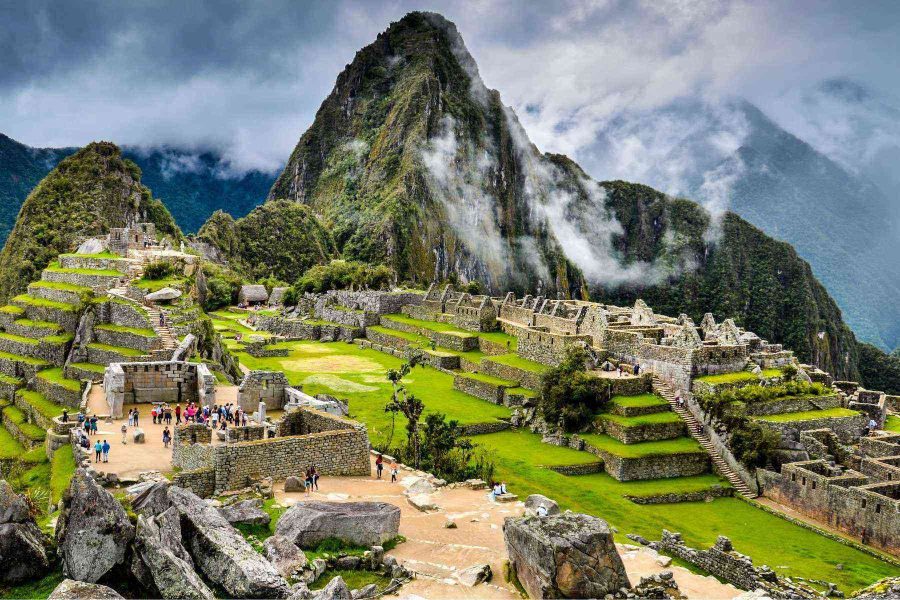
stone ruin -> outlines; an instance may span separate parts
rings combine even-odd
[[[110,415],[117,419],[122,417],[124,403],[146,403],[163,402],[174,404],[193,402],[203,406],[211,406],[215,404],[215,377],[205,364],[180,361],[162,361],[158,362],[141,362],[111,363],[105,370],[103,384]]]

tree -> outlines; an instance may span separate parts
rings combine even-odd
[[[416,365],[423,361],[421,354],[414,354],[397,370],[392,369],[387,372],[387,378],[392,384],[392,395],[391,400],[385,407],[385,411],[392,414],[391,428],[388,443],[389,447],[394,435],[396,414],[401,413],[407,418],[408,451],[412,453],[414,467],[419,468],[421,456],[419,432],[419,420],[424,409],[424,405],[421,400],[411,394],[407,394],[406,388],[402,381]]]
[[[456,420],[447,421],[445,415],[441,413],[432,413],[426,416],[423,431],[423,454],[430,464],[430,471],[435,472],[443,476],[451,471],[450,454],[454,449],[458,449],[468,454],[472,448],[471,441],[462,437],[462,430]]]
[[[590,353],[583,347],[574,346],[569,348],[565,357],[559,365],[546,371],[542,377],[541,394],[538,404],[545,420],[550,424],[557,424],[566,431],[578,431],[583,429],[590,421],[594,414],[601,412],[609,396],[608,388],[601,379],[590,374],[586,366],[591,359]]]

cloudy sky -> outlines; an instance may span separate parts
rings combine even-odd
[[[886,147],[899,147],[900,47],[900,2],[807,2],[552,0],[543,3],[496,0],[441,2],[339,0],[334,2],[193,0],[80,2],[0,0],[0,132],[33,146],[71,146],[102,138],[120,143],[221,149],[237,169],[275,170],[283,163],[345,64],[393,20],[414,9],[436,10],[456,22],[488,86],[499,89],[506,103],[514,107],[534,142],[543,150],[567,153],[584,162],[595,177],[639,177],[655,158],[647,149],[677,145],[676,131],[692,124],[667,122],[657,111],[685,98],[716,108],[729,98],[748,98],[783,126],[852,169]],[[740,142],[741,126],[716,109],[712,111],[724,124],[711,142],[726,151]],[[596,158],[597,136],[616,131],[616,154]],[[653,132],[630,130],[629,116],[656,114]]]

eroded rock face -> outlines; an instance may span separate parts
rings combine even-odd
[[[5,480],[0,480],[0,583],[13,584],[37,577],[45,573],[49,567],[49,563],[44,544],[43,536],[31,515],[25,500],[15,492]]]
[[[308,564],[308,560],[304,552],[291,541],[278,535],[273,535],[265,540],[263,544],[264,553],[266,557],[275,567],[281,575],[287,579],[292,577],[303,569]]]
[[[57,524],[56,533],[64,576],[89,583],[94,583],[125,561],[127,549],[134,536],[135,530],[121,504],[82,469],[78,469],[73,477],[64,498],[64,508]]]
[[[217,583],[232,596],[242,598],[286,598],[289,594],[289,586],[273,565],[251,547],[240,534],[219,512],[190,491],[172,486],[168,493],[169,499],[180,514],[185,544],[195,563],[208,579]]]
[[[271,519],[270,515],[261,509],[262,503],[260,499],[251,499],[238,502],[234,504],[217,509],[230,524],[243,524],[268,525]]]
[[[379,545],[395,537],[399,531],[400,509],[394,505],[378,502],[331,503],[323,502],[301,502],[290,507],[279,520],[276,529],[276,535],[282,536],[302,548],[313,547],[322,540],[332,537],[361,546]]]
[[[168,498],[168,489],[171,484],[167,481],[161,481],[159,482],[148,482],[139,484],[143,489],[132,501],[132,507],[135,512],[147,516],[155,516],[160,514],[172,506]]]
[[[103,600],[120,599],[124,597],[108,586],[88,583],[71,579],[64,579],[49,595],[48,600]]]
[[[521,583],[532,598],[601,598],[622,588],[630,588],[624,566],[614,544],[613,535],[607,523],[599,518],[568,511],[562,514],[544,517],[507,518],[503,526],[505,542],[510,561]]]
[[[211,600],[215,597],[213,593],[196,572],[193,562],[181,542],[180,516],[176,508],[172,507],[156,517],[148,517],[141,515],[138,520],[135,542],[135,549],[162,598],[171,599],[181,598]]]

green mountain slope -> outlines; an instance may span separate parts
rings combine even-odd
[[[270,192],[269,198],[287,198],[310,206],[333,236],[338,250],[345,258],[388,264],[404,279],[423,285],[453,275],[464,281],[479,280],[496,293],[509,289],[570,297],[591,297],[626,302],[640,295],[663,313],[687,312],[697,318],[710,309],[720,317],[731,316],[773,341],[785,343],[801,356],[842,377],[858,376],[855,337],[842,321],[840,310],[789,245],[771,239],[736,215],[728,214],[721,223],[710,223],[710,216],[693,202],[671,199],[648,187],[622,182],[595,183],[574,162],[563,156],[541,154],[531,143],[512,111],[503,105],[498,92],[486,89],[454,25],[432,13],[410,13],[363,48],[343,71]]]
[[[142,172],[142,180],[167,207],[183,231],[196,232],[207,218],[217,209],[221,209],[236,217],[244,216],[264,200],[275,179],[274,174],[253,170],[235,173],[224,158],[214,151],[193,152],[175,148],[149,148],[138,146],[122,147],[123,157],[136,163]],[[4,243],[15,222],[19,210],[26,197],[60,160],[76,152],[78,148],[32,148],[0,134],[0,244]]]
[[[142,221],[154,222],[160,234],[181,237],[180,231],[169,213],[160,201],[153,199],[149,190],[140,183],[141,171],[135,164],[122,158],[120,150],[113,144],[106,142],[95,142],[61,161],[38,185],[29,195],[22,206],[17,221],[0,255],[0,294],[4,301],[20,292],[60,253],[70,251],[79,237],[104,234],[114,227],[122,227]]]
[[[326,263],[335,256],[333,243],[329,234],[307,207],[289,201],[272,201],[256,208],[246,216],[236,220],[223,211],[216,211],[201,228],[197,235],[198,239],[216,247],[230,264],[256,280],[272,276],[283,281],[293,280],[311,266]]]

